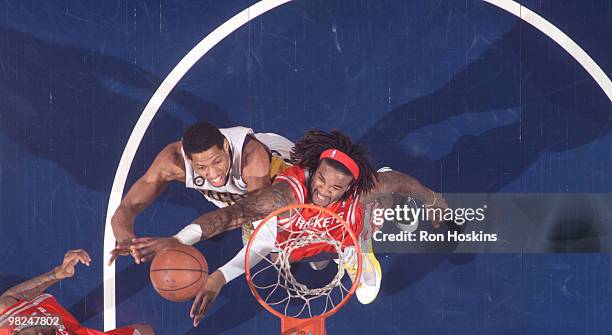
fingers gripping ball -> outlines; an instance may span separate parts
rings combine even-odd
[[[166,249],[157,253],[152,262],[150,270],[150,279],[155,290],[164,298],[171,301],[178,302],[190,300],[194,298],[201,287],[205,284],[208,277],[208,268],[207,263],[204,257],[196,248],[186,245],[182,245]]]

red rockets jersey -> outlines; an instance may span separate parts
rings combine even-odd
[[[0,335],[10,335],[14,330],[18,329],[16,318],[26,322],[30,322],[36,319],[29,317],[43,317],[54,324],[59,320],[59,326],[56,330],[56,335],[102,335],[106,334],[119,335],[136,335],[140,333],[129,327],[126,327],[106,332],[99,331],[84,327],[65,309],[60,305],[52,295],[48,294],[42,294],[29,301],[22,300],[11,306],[0,314]],[[42,324],[42,321],[36,321],[37,324]]]
[[[338,224],[337,220],[323,213],[323,218],[316,223],[314,220],[320,212],[312,209],[301,209],[298,216],[296,212],[289,218],[280,218],[279,225],[285,231],[279,230],[277,238],[277,243],[283,243],[288,237],[288,231],[300,231],[306,226],[313,230],[325,231],[325,228]],[[353,195],[343,201],[337,201],[327,206],[328,209],[335,213],[349,224],[358,239],[363,227],[361,208],[359,203],[360,195]],[[298,204],[311,203],[308,192],[308,183],[309,173],[305,168],[298,166],[293,166],[281,174],[276,176],[274,182],[285,182],[291,187]],[[322,252],[329,252],[336,253],[336,250],[330,245],[326,243],[313,243],[293,251],[291,259],[295,261],[316,255]],[[343,245],[348,246],[353,245],[353,242],[348,234],[344,233],[342,229],[334,229],[329,233],[333,238],[339,241],[343,241]]]

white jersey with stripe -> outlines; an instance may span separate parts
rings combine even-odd
[[[224,207],[232,204],[244,197],[247,192],[247,184],[242,180],[241,171],[242,153],[247,136],[252,136],[267,147],[272,156],[281,156],[288,163],[293,143],[284,137],[273,133],[254,133],[251,128],[238,126],[236,127],[219,129],[223,136],[227,139],[232,155],[232,161],[228,176],[227,182],[224,186],[216,187],[212,185],[202,177],[195,172],[191,163],[187,158],[183,150],[181,149],[185,165],[186,178],[185,182],[187,188],[192,188],[198,190],[210,201],[219,207]]]

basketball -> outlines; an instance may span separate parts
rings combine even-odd
[[[208,268],[207,263],[204,257],[196,248],[186,245],[182,245],[176,247],[165,249],[156,254],[152,262],[150,270],[150,276],[151,282],[154,288],[161,296],[170,301],[179,302],[190,300],[194,298],[199,290],[206,282],[208,275]]]

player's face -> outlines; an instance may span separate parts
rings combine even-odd
[[[195,153],[191,155],[191,163],[194,170],[197,174],[201,176],[212,185],[216,187],[220,187],[225,185],[230,164],[229,147],[227,140],[225,139],[223,149],[214,146],[207,150],[199,153]]]
[[[311,200],[313,204],[324,207],[340,199],[344,193],[348,190],[354,178],[332,167],[324,160],[311,178],[310,191]]]

